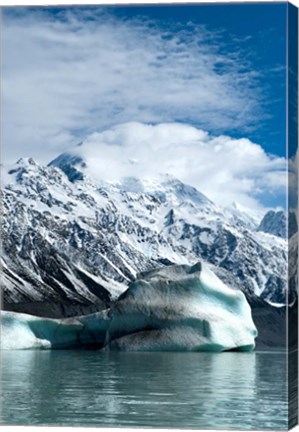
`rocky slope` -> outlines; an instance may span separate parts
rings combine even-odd
[[[264,216],[258,228],[258,230],[266,233],[272,234],[274,235],[285,239],[287,235],[287,229],[286,216],[284,211],[278,211],[276,212],[272,210],[269,210]]]
[[[74,318],[56,319],[42,318],[20,313],[2,312],[2,326],[1,349],[40,349],[91,348],[124,351],[158,351],[189,352],[205,351],[220,352],[230,350],[250,351],[254,350],[257,331],[252,321],[251,310],[242,291],[229,289],[205,264],[198,262],[194,266],[176,265],[166,267],[140,274],[135,281],[130,284],[126,292],[122,294],[111,308],[101,312]]]
[[[271,303],[285,304],[287,269],[287,244],[284,238],[257,230],[256,219],[241,210],[221,208],[195,189],[170,176],[162,176],[157,179],[145,180],[127,178],[123,182],[114,184],[96,181],[89,177],[83,159],[65,153],[47,166],[40,166],[31,159],[22,159],[6,170],[3,182],[3,252],[2,257],[3,273],[2,284],[4,308],[54,317],[91,312],[104,308],[123,291],[139,272],[171,264],[192,264],[201,259],[209,263],[211,268],[228,285]],[[294,301],[296,295],[293,291],[289,300]]]

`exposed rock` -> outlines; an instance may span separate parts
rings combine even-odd
[[[104,347],[115,350],[136,351],[203,351],[250,350],[254,349],[257,332],[252,320],[250,308],[243,293],[238,290],[232,290],[222,283],[219,278],[202,263],[191,266],[172,266],[141,274],[135,282],[131,283],[128,289],[109,310],[81,317],[57,320],[7,312],[2,312],[2,345],[4,349],[51,348],[63,348],[91,346],[100,348]]]

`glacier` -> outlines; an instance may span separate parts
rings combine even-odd
[[[136,279],[109,309],[93,314],[72,318],[54,319],[37,317],[20,313],[1,311],[1,349],[40,349],[93,348],[123,351],[214,351],[239,350],[250,351],[254,349],[257,330],[252,320],[251,311],[244,294],[240,291],[229,288],[201,261],[192,266],[184,265],[175,265],[139,274]]]

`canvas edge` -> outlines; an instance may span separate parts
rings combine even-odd
[[[290,211],[298,208],[298,163],[295,162],[298,155],[298,8],[292,4],[288,2],[287,11],[287,77],[287,105],[286,109],[287,117],[287,149],[288,171],[287,214],[290,215]],[[289,284],[287,304],[287,366],[288,428],[290,429],[298,425],[298,301],[291,303],[291,290]],[[288,280],[290,285],[292,275],[296,274],[296,269],[292,268],[296,264],[298,273],[298,229],[297,232],[297,241],[292,245],[288,240],[288,259],[289,265],[288,270],[289,274]],[[289,216],[288,221],[288,229],[290,229],[291,218]],[[298,280],[295,278],[297,285]]]

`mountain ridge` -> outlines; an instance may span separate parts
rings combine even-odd
[[[254,221],[238,212],[219,207],[196,189],[171,176],[164,176],[150,180],[127,178],[123,182],[111,183],[95,181],[86,174],[84,160],[75,158],[69,160],[65,155],[46,166],[39,165],[32,159],[20,160],[6,173],[3,191],[3,267],[4,271],[3,296],[4,305],[42,301],[52,303],[62,302],[81,305],[83,309],[103,308],[126,289],[128,282],[134,280],[137,273],[170,264],[192,264],[201,259],[205,260],[223,281],[233,288],[242,290],[248,295],[255,295],[270,303],[285,304],[287,272],[287,248],[285,240],[274,235],[256,231],[253,227]]]

